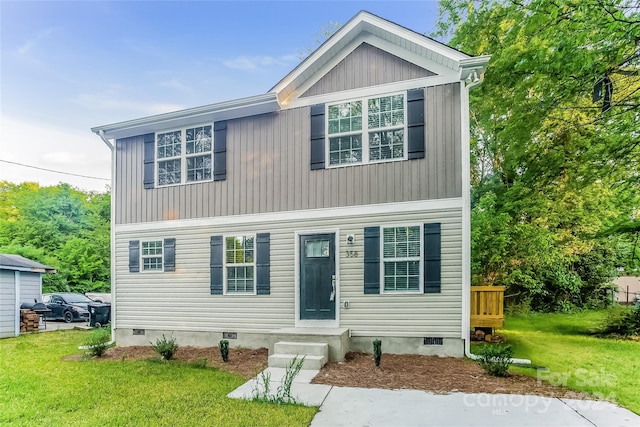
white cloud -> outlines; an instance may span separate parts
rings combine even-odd
[[[184,109],[185,107],[181,104],[141,102],[130,101],[131,95],[124,95],[121,97],[112,93],[97,94],[99,93],[85,93],[77,96],[73,99],[73,102],[86,108],[97,110],[114,110],[119,111],[126,110],[133,113],[141,115],[154,115]]]
[[[245,71],[260,71],[275,66],[287,66],[297,60],[294,55],[284,55],[279,57],[267,56],[247,56],[244,55],[223,61],[223,65],[228,68]]]
[[[52,185],[62,182],[87,190],[104,191],[110,181],[79,177],[67,174],[87,175],[91,177],[111,179],[111,153],[104,143],[87,129],[85,133],[75,129],[57,128],[43,125],[37,122],[30,122],[13,119],[3,115],[0,119],[0,159],[64,173],[56,173],[19,165],[0,162],[0,179],[18,183],[27,181],[36,182],[43,186]]]
[[[17,52],[21,55],[25,55],[36,45],[42,40],[46,38],[54,32],[55,28],[49,28],[39,32],[31,39],[27,41],[17,48]]]

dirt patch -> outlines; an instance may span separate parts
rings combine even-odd
[[[312,381],[312,383],[367,388],[400,389],[412,389],[428,391],[439,394],[445,394],[453,392],[484,393],[533,394],[547,396],[575,398],[589,398],[571,390],[537,382],[536,378],[514,373],[504,379],[487,375],[478,364],[467,359],[449,357],[383,354],[380,367],[375,367],[372,354],[358,353],[347,353],[345,362],[329,362]]]

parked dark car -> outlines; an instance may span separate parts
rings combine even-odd
[[[89,316],[88,305],[94,302],[81,293],[54,293],[52,294],[42,294],[42,302],[52,311],[45,313],[46,320],[63,320],[68,323],[75,321],[89,321]]]

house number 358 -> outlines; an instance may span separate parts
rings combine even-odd
[[[346,254],[347,258],[357,258],[358,256],[358,251],[346,251]]]

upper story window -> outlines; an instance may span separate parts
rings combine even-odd
[[[255,258],[254,254],[255,244],[255,237],[251,235],[249,236],[230,236],[225,238],[226,283],[227,293],[254,293],[255,289],[254,271],[255,269]]]
[[[406,109],[406,102],[404,93],[385,96],[368,98],[337,104],[331,104],[327,106],[327,121],[328,165],[335,166],[395,160],[407,158],[406,129],[405,113]]]
[[[142,264],[142,271],[163,271],[163,243],[161,239],[157,241],[143,241],[141,250]]]
[[[382,228],[382,236],[383,240],[382,249],[382,265],[384,281],[384,292],[405,291],[420,291],[421,240],[422,233],[419,225],[416,226],[388,227]]]
[[[158,186],[212,180],[212,125],[205,125],[160,133],[156,134]]]

